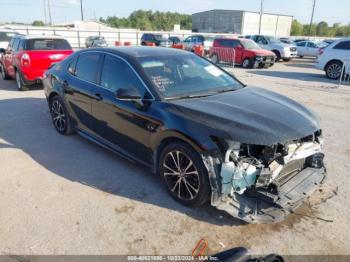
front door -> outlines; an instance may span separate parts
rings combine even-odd
[[[92,105],[92,109],[93,117],[95,121],[94,126],[94,133],[99,137],[115,146],[117,150],[123,151],[147,163],[151,161],[152,152],[150,148],[150,137],[154,129],[152,129],[152,121],[150,121],[149,110],[141,109],[139,105],[132,101],[124,101],[116,98],[116,91],[121,88],[125,89],[130,88],[136,88],[143,97],[146,92],[145,88],[138,77],[129,64],[122,59],[116,56],[106,54],[101,67],[101,72],[98,93],[100,100],[93,100]]]

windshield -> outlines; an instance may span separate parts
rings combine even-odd
[[[241,42],[244,48],[250,50],[254,50],[263,49],[260,46],[253,41],[251,40],[242,40]]]
[[[162,35],[154,35],[154,36],[156,40],[165,41],[168,39]]]
[[[280,40],[275,37],[271,36],[265,36],[265,37],[269,42],[274,43],[280,43]]]
[[[225,72],[204,59],[191,54],[187,54],[183,55],[172,55],[153,57],[142,57],[138,59],[143,68],[148,78],[152,81],[158,92],[164,99],[173,99],[185,97],[205,96],[215,94],[215,93],[235,90],[244,87],[239,82]]]

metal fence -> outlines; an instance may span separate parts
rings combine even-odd
[[[209,58],[213,63],[220,64],[220,66],[229,67],[234,67],[236,63],[236,53],[234,48],[218,47],[212,47],[210,50],[209,54]]]
[[[338,87],[340,87],[342,85],[349,85],[350,83],[350,58],[344,58],[343,60],[343,64],[341,72],[341,75],[339,79]]]
[[[172,36],[176,36],[182,39],[192,35],[197,35],[201,33],[194,33],[186,31],[178,31],[180,32],[172,31],[143,31],[135,29],[121,29],[107,28],[95,30],[77,29],[62,27],[45,27],[23,26],[11,26],[9,25],[2,28],[12,29],[12,30],[22,34],[49,35],[56,35],[61,36],[67,39],[73,48],[81,48],[85,47],[85,41],[87,37],[92,36],[100,36],[104,37],[109,46],[114,46],[116,41],[123,43],[128,42],[132,45],[141,45],[141,38],[144,33],[149,33],[160,34],[164,35],[168,37]],[[231,34],[204,34],[210,36],[238,36]]]

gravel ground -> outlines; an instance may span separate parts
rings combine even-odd
[[[76,135],[65,137],[58,134],[51,124],[43,91],[39,89],[23,92],[17,92],[14,81],[0,81],[0,254],[190,254],[199,239],[206,238],[209,244],[207,253],[211,254],[234,246],[245,246],[258,255],[276,252],[282,254],[350,254],[349,218],[350,178],[348,170],[350,166],[350,86],[336,87],[336,83],[326,79],[323,73],[312,68],[312,60],[296,60],[289,63],[279,63],[267,70],[233,68],[234,73],[245,83],[264,87],[290,97],[310,107],[320,115],[324,132],[326,160],[328,171],[327,184],[293,215],[283,222],[270,225],[247,225],[210,207],[199,209],[190,209],[182,206],[170,198],[159,179],[140,166],[131,163],[96,145]]]

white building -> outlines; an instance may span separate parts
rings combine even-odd
[[[192,29],[194,32],[215,33],[232,33],[245,35],[254,34],[258,34],[259,32],[260,12],[253,12],[238,10],[212,10],[193,14],[192,15]],[[289,36],[293,19],[293,16],[277,14],[262,13],[261,30],[261,34],[280,36]]]

